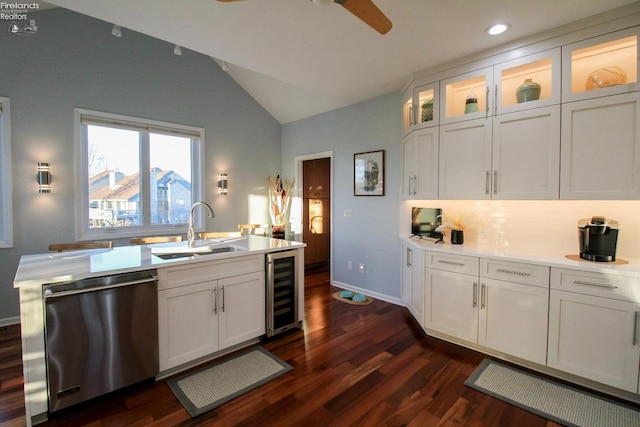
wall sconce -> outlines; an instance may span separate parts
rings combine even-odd
[[[37,162],[37,171],[38,193],[51,193],[51,184],[52,178],[51,173],[50,164],[45,162]]]
[[[226,174],[220,174],[220,179],[217,184],[217,185],[220,189],[220,194],[224,195],[228,194],[228,175]]]

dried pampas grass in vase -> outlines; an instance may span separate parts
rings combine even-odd
[[[289,180],[280,178],[280,174],[275,177],[268,176],[269,205],[269,211],[272,223],[272,237],[280,238],[284,239],[286,224],[286,220],[288,217],[291,205],[292,190],[294,183],[294,179]]]

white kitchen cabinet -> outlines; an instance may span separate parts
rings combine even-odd
[[[424,311],[425,327],[428,331],[434,331],[470,342],[477,342],[478,310],[478,277],[479,261],[477,257],[454,255],[426,251],[425,256],[424,299]]]
[[[478,344],[498,351],[543,365],[546,365],[549,291],[549,267],[531,264],[481,258],[480,264]]]
[[[424,279],[423,275],[424,271],[423,252],[422,250],[412,248],[409,244],[402,243],[403,258],[402,279],[402,299],[408,309],[420,325],[424,327],[423,307],[424,301],[423,292],[424,294]]]
[[[439,107],[439,82],[426,83],[421,81],[416,81],[403,92],[402,97],[402,124],[403,136],[414,130],[438,125],[440,112]]]
[[[640,91],[625,94],[591,99],[563,104],[562,113],[560,199],[640,199]]]
[[[562,103],[568,102],[625,93],[640,90],[639,74],[640,54],[638,39],[640,35],[640,26],[598,36],[562,46]],[[616,80],[615,74],[621,72],[625,75],[624,82]],[[595,86],[593,82],[602,82]]]
[[[265,333],[265,288],[264,273],[260,272],[252,273],[218,280],[218,286],[220,294],[219,307],[219,344],[221,349],[230,347],[260,336]]]
[[[493,138],[490,186],[493,199],[559,199],[560,155],[560,105],[553,105],[544,107],[495,116],[493,123]]]
[[[436,331],[469,342],[477,343],[478,319],[478,295],[477,290],[479,277],[442,270],[427,268],[425,272],[425,326],[428,331]]]
[[[426,253],[427,265],[425,276],[425,327],[429,330],[441,333],[503,353],[541,364],[546,364],[547,346],[548,291],[549,267],[461,256]]]
[[[640,305],[635,291],[640,285],[639,279],[615,275],[568,270],[553,268],[552,272],[549,321],[548,366],[569,373],[628,391],[637,393],[640,367],[640,344],[638,336]]]
[[[481,118],[474,120],[464,121],[440,126],[439,163],[439,199],[489,199],[491,195],[491,158],[492,136],[492,118]]]
[[[437,126],[430,128],[415,130],[404,138],[402,142],[403,146],[403,161],[402,166],[403,170],[402,197],[406,199],[438,199],[438,163],[439,135]]]
[[[232,258],[226,260],[199,264],[195,266],[177,266],[159,270],[158,314],[159,318],[159,360],[161,372],[192,361],[240,343],[256,338],[265,333],[265,303],[264,258],[262,254],[253,256]]]
[[[441,100],[440,105],[440,124],[446,124],[488,117],[492,115],[493,101],[493,67],[487,67],[471,71],[440,81]],[[474,111],[470,111],[467,105],[471,98],[477,100],[477,107]]]

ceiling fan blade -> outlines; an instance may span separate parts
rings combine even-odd
[[[354,15],[377,31],[382,34],[386,34],[392,27],[392,23],[380,10],[373,2],[372,0],[335,0],[335,3],[341,4],[346,9]]]

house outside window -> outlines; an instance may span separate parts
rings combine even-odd
[[[204,129],[92,111],[76,109],[78,182],[79,194],[77,201],[77,232],[79,240],[116,237],[127,237],[154,234],[186,232],[190,208],[194,202],[203,199],[203,160]],[[196,228],[201,228],[201,224],[196,223]],[[197,222],[203,221],[198,215]]]
[[[11,153],[10,130],[10,105],[9,98],[4,97],[0,97],[0,248],[4,248],[13,247],[12,199],[11,198]]]

